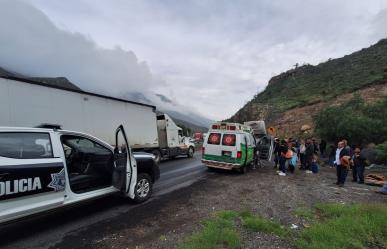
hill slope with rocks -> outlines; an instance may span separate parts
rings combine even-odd
[[[298,134],[303,126],[312,132],[313,126],[312,116],[325,107],[342,103],[351,98],[354,94],[358,94],[368,102],[373,102],[378,100],[387,96],[387,39],[384,39],[369,47],[337,59],[331,59],[315,66],[309,65],[304,65],[290,70],[272,78],[263,92],[259,93],[227,121],[240,122],[264,119],[269,126],[273,126],[278,129],[277,135],[284,136],[289,136]]]

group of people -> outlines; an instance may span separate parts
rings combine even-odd
[[[357,147],[353,150],[348,144],[347,140],[343,140],[338,142],[337,147],[335,154],[334,166],[336,167],[337,179],[336,183],[340,188],[344,186],[349,169],[352,168],[352,177],[353,177],[352,181],[360,184],[364,184],[364,170],[366,162],[365,156],[361,155],[361,151],[360,147]]]
[[[274,156],[275,168],[278,169],[277,172],[280,176],[286,176],[286,172],[294,173],[294,171],[299,164],[299,170],[304,170],[308,173],[318,173],[319,169],[318,160],[318,156],[325,157],[327,143],[323,139],[319,144],[315,139],[297,140],[291,138],[280,140],[277,137],[274,141]],[[360,154],[361,150],[358,146],[353,149],[349,146],[347,140],[344,139],[338,143],[337,148],[331,148],[331,152],[329,155],[332,159],[332,166],[336,167],[337,179],[336,185],[343,187],[350,168],[352,168],[353,177],[353,181],[360,184],[364,183],[364,178],[365,158]]]
[[[293,173],[299,161],[300,163],[300,170],[305,170],[309,173],[317,173],[318,169],[317,160],[317,155],[320,150],[325,152],[325,148],[326,144],[325,141],[319,144],[314,139],[300,140],[300,141],[292,139],[292,138],[280,140],[277,137],[274,141],[275,168],[278,168],[278,174],[282,176],[286,176],[287,171]],[[322,150],[318,149],[322,147]]]

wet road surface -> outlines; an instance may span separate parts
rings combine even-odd
[[[201,153],[195,153],[194,158],[188,158],[182,157],[167,161],[163,161],[160,165],[161,174],[160,179],[154,186],[153,196],[150,201],[145,203],[136,205],[118,195],[114,195],[94,200],[75,206],[36,216],[14,223],[4,226],[0,226],[0,248],[12,249],[25,248],[50,248],[61,242],[64,238],[79,231],[99,222],[103,223],[110,219],[114,220],[121,215],[126,214],[130,210],[134,208],[138,208],[150,202],[157,202],[163,195],[188,186],[197,181],[207,176],[207,169],[200,161],[201,157]]]

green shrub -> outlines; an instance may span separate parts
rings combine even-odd
[[[377,161],[383,163],[387,165],[387,141],[385,141],[385,142],[376,146],[377,154]]]
[[[321,137],[333,142],[345,138],[349,140],[351,144],[360,145],[370,143],[380,143],[387,140],[387,115],[385,115],[387,108],[387,97],[382,101],[372,104],[367,104],[359,96],[355,96],[354,98],[339,106],[325,108],[318,113],[314,118],[316,133]]]
[[[192,236],[177,248],[182,249],[217,249],[221,245],[227,245],[227,248],[239,248],[241,244],[240,236],[236,229],[234,221],[237,217],[239,213],[232,211],[220,211],[214,219],[210,219],[204,222],[204,226],[202,230],[192,235]]]

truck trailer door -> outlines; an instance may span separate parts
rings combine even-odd
[[[126,135],[124,129],[121,124],[117,129],[115,134],[116,142],[114,150],[114,163],[115,167],[113,173],[113,186],[115,187],[123,193],[133,199],[135,197],[134,193],[134,189],[136,184],[137,178],[137,173],[135,160],[133,158]]]

